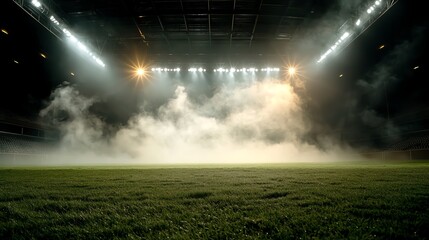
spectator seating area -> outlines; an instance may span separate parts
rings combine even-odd
[[[395,143],[388,147],[388,150],[398,151],[419,150],[425,150],[429,149],[429,133],[428,135],[412,136],[405,138],[402,140]]]
[[[0,153],[7,154],[46,154],[54,147],[56,142],[52,140],[47,140],[43,138],[36,137],[16,134],[0,132]]]

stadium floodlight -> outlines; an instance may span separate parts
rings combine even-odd
[[[198,72],[196,71],[201,72],[206,72],[206,69],[201,67],[197,68],[196,67],[192,67],[188,69],[188,72]]]
[[[43,5],[37,0],[32,0],[32,2],[31,3],[37,8],[39,8]]]
[[[87,53],[89,53],[89,51],[87,47],[83,44],[80,42],[77,43],[78,47],[78,48]]]
[[[341,37],[341,40],[344,40],[350,36],[350,33],[349,32],[345,32]]]
[[[152,67],[150,70],[153,72],[180,72],[181,70],[181,69],[177,67],[178,68],[170,68],[162,67],[164,68],[158,67]]]
[[[136,70],[136,73],[139,77],[140,76],[144,75],[145,71],[144,69],[140,68]]]
[[[318,64],[323,61],[330,55],[337,54],[346,47],[361,34],[367,29],[386,12],[395,4],[396,4],[398,0],[388,0],[384,1],[380,0],[376,0],[368,5],[362,7],[361,10],[367,12],[362,12],[361,16],[354,16],[349,20],[341,26],[338,32],[341,35],[337,35],[336,40],[334,44],[330,45],[327,51],[323,52],[317,61]]]
[[[73,43],[80,50],[84,52],[98,64],[103,67],[106,67],[102,60],[91,52],[90,49],[77,39],[77,37],[73,35],[71,31],[67,29],[67,25],[61,21],[53,13],[52,9],[49,8],[50,5],[43,5],[41,1],[37,0],[26,0],[32,4],[25,4],[26,1],[14,1],[18,4],[37,21],[47,29],[54,29],[57,31],[51,31],[55,36],[62,40],[63,38],[61,35],[57,34],[62,32],[67,40]],[[36,8],[39,12],[37,13],[32,9]]]
[[[261,71],[264,72],[279,72],[280,70],[280,68],[274,67],[276,68],[268,67],[266,68],[262,68]]]
[[[77,39],[68,29],[64,28],[63,27],[62,31],[71,42],[77,45],[78,49],[86,53],[95,60],[95,62],[99,64],[100,66],[105,67],[105,65],[101,59],[93,54],[88,48],[87,46],[86,46],[78,40]]]
[[[105,67],[105,65],[102,60],[101,60],[98,58],[94,56],[93,58],[100,66]]]
[[[288,74],[291,76],[295,75],[296,71],[296,68],[292,66],[288,68]]]
[[[53,16],[52,16],[49,18],[54,24],[59,25],[60,24],[58,20],[55,20],[57,19]]]
[[[359,26],[361,24],[361,20],[359,18],[356,22],[356,26]]]

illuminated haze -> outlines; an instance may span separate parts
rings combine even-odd
[[[213,87],[210,94],[198,94],[198,83],[178,81],[170,95],[155,109],[149,95],[139,103],[139,110],[135,113],[123,124],[109,124],[90,110],[101,100],[83,95],[74,85],[64,84],[52,93],[52,99],[48,106],[40,112],[41,116],[60,127],[62,136],[61,148],[58,152],[69,164],[100,163],[130,163],[134,164],[191,163],[280,163],[302,161],[336,160],[344,153],[333,145],[327,150],[322,151],[317,148],[302,141],[303,136],[311,129],[302,109],[302,101],[291,84],[281,77],[264,77],[260,79],[251,76],[242,78],[239,82],[227,77],[217,77],[211,80],[218,81],[222,79],[226,82]],[[158,83],[147,83],[141,93],[149,92],[156,93],[159,88]],[[160,83],[168,79],[159,79]],[[326,144],[330,144],[328,138]]]
[[[300,65],[296,76],[235,73],[234,78],[231,73],[187,73],[183,68],[181,73],[153,73],[144,82],[137,83],[131,79],[125,80],[108,71],[103,75],[87,66],[81,66],[81,79],[71,83],[64,83],[53,91],[50,99],[40,114],[43,119],[60,128],[62,142],[50,161],[54,164],[130,164],[245,163],[278,163],[312,161],[333,161],[359,158],[355,153],[382,146],[381,138],[396,142],[402,130],[386,113],[386,101],[395,101],[392,92],[401,90],[401,84],[409,75],[409,66],[416,61],[415,53],[424,46],[427,38],[427,27],[417,26],[411,28],[399,39],[386,48],[384,56],[368,67],[362,65],[372,56],[353,53],[353,48],[321,65],[312,65],[327,43],[323,40],[333,33],[324,31],[328,25],[339,26],[359,1],[339,1],[332,11],[309,32],[313,34],[299,38],[305,40],[297,44],[294,54]],[[403,109],[390,109],[392,117],[396,112],[405,111],[409,105],[417,106],[415,100],[401,98]],[[338,72],[339,66],[349,71]],[[366,143],[355,139],[369,139]],[[338,77],[338,73],[345,73],[343,78]]]

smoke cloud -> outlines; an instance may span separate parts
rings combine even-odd
[[[178,84],[170,98],[160,105],[156,111],[143,100],[139,111],[124,124],[112,126],[90,110],[99,100],[85,96],[78,91],[77,87],[69,84],[64,84],[53,92],[50,104],[40,112],[41,116],[59,127],[62,135],[61,146],[57,153],[68,157],[61,157],[70,164],[98,163],[102,164],[111,163],[153,164],[174,163],[182,164],[193,163],[276,163],[329,160],[337,160],[348,151],[341,151],[333,145],[326,152],[302,141],[303,136],[311,129],[302,108],[302,101],[295,91],[293,86],[286,81],[271,78],[257,81],[219,86],[211,96],[206,96],[203,102],[192,100],[185,85]]]

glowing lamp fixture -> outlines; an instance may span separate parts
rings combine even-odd
[[[66,37],[73,43],[82,51],[89,55],[96,63],[103,67],[105,67],[105,65],[103,61],[94,54],[82,43],[68,30],[68,29],[64,28],[62,30]]]
[[[329,48],[320,58],[317,62],[318,63],[319,63],[324,60],[327,56],[334,52],[337,47],[348,38],[351,36],[351,33],[347,32],[344,32],[334,45]]]
[[[145,71],[144,69],[140,68],[139,67],[136,71],[136,73],[139,77],[140,76],[144,75]]]
[[[55,25],[59,25],[60,24],[58,20],[55,20],[57,19],[53,16],[51,16],[50,19]]]
[[[89,48],[82,43],[66,28],[66,24],[62,23],[53,15],[48,15],[48,13],[52,13],[51,9],[47,9],[47,7],[46,6],[42,6],[42,3],[38,0],[31,0],[31,4],[38,9],[39,9],[42,14],[52,22],[54,28],[64,33],[65,36],[73,43],[77,46],[77,48],[89,55],[96,63],[103,67],[105,67],[105,65],[102,60],[90,51]]]
[[[361,24],[361,20],[359,18],[356,22],[356,26],[359,26]]]
[[[42,6],[40,2],[37,0],[32,0],[32,2],[31,2],[36,8],[40,8]]]
[[[367,13],[370,14],[376,10],[374,9],[380,5],[382,1],[380,0],[376,0],[374,4],[367,9]]]
[[[193,67],[191,68],[189,68],[188,71],[191,72],[198,72],[196,71],[201,72],[206,72],[206,69],[204,68],[198,67],[200,68]]]
[[[181,69],[177,67],[178,68],[166,68],[155,67],[151,68],[151,71],[154,72],[180,72],[181,70]]]
[[[236,68],[232,67],[228,69],[223,68],[219,68],[212,70],[215,72],[224,73],[224,72],[233,74],[236,73],[253,73],[261,71],[264,72],[276,72],[280,71],[280,68],[271,68],[271,67],[259,69],[254,67],[246,68]]]
[[[370,26],[375,21],[395,4],[396,4],[397,0],[383,2],[383,0],[370,0],[371,3],[363,7],[364,11],[358,18],[352,17],[354,24],[352,25],[343,24],[339,32],[343,35],[339,35],[334,44],[328,47],[328,48],[324,53],[323,51],[321,55],[317,61],[318,64],[327,58],[327,57],[335,52],[336,53],[343,49],[352,41]]]

